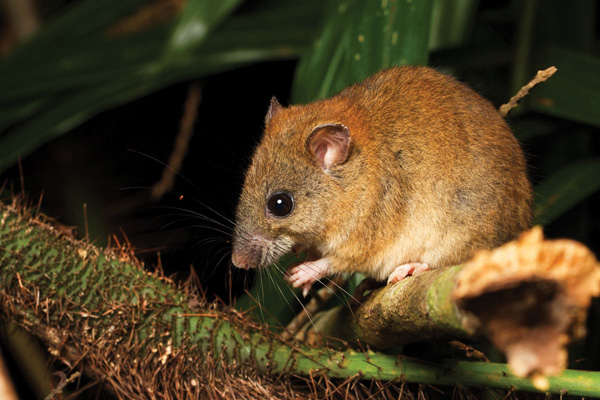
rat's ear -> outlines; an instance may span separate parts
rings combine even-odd
[[[273,96],[270,101],[270,103],[268,111],[265,117],[265,125],[267,125],[273,116],[274,116],[283,108],[276,98],[277,97]]]
[[[346,126],[339,124],[326,124],[315,127],[307,141],[308,148],[311,153],[319,163],[322,169],[327,170],[346,161],[350,144],[350,134],[349,130]]]

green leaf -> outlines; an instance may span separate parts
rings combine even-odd
[[[165,54],[165,59],[168,63],[171,57],[175,57],[179,53],[185,53],[198,46],[205,40],[209,33],[241,3],[241,0],[208,0],[204,1],[187,1],[185,8],[179,17],[175,27],[171,34]]]
[[[302,301],[299,296],[301,295],[299,289],[293,289],[284,279],[284,272],[291,264],[299,259],[291,255],[286,255],[276,264],[280,267],[271,266],[265,269],[257,271],[254,283],[247,293],[237,299],[234,306],[239,310],[247,312],[261,322],[266,323],[272,328],[285,327],[302,307]]]
[[[175,22],[155,28],[150,32],[132,34],[122,37],[113,37],[108,34],[109,28],[131,14],[142,2],[138,0],[119,1],[111,0],[98,9],[96,1],[83,2],[68,12],[59,20],[49,25],[32,41],[19,48],[11,58],[0,65],[0,73],[12,77],[0,83],[0,105],[50,92],[55,93],[71,89],[76,89],[103,81],[110,82],[131,68],[152,61],[163,61],[168,65],[178,53],[187,52],[201,44],[226,16],[231,13],[242,0],[210,0],[186,2],[186,6]],[[112,3],[119,4],[113,8]]]
[[[580,161],[566,165],[554,173],[538,185],[535,189],[536,200],[534,216],[534,224],[548,225],[577,204],[595,192],[600,188],[600,159],[595,158]]]
[[[600,126],[600,71],[600,59],[586,54],[570,50],[558,48],[548,48],[535,58],[538,69],[543,69],[553,66],[557,66],[557,72],[546,82],[540,84],[531,90],[530,106],[533,110],[559,117],[596,126]]]
[[[429,40],[429,47],[431,51],[447,48],[462,46],[468,43],[470,32],[472,31],[479,1],[475,0],[455,0],[451,1],[443,0],[434,0],[431,22],[431,32]]]
[[[329,0],[325,14],[324,23],[310,52],[303,57],[296,73],[293,88],[293,102],[306,102],[332,95],[344,88],[367,77],[384,68],[396,65],[411,64],[425,64],[428,56],[428,45],[432,7],[432,0],[414,1],[387,0],[375,1],[348,0]]]

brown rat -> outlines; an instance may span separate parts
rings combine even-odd
[[[523,154],[509,127],[491,103],[463,84],[430,68],[411,66],[384,70],[360,83],[347,88],[334,97],[304,105],[284,108],[273,98],[265,120],[265,132],[248,169],[236,216],[232,261],[239,268],[266,267],[288,252],[309,249],[309,259],[289,270],[289,281],[306,292],[313,282],[327,275],[348,272],[360,272],[378,280],[396,281],[428,269],[453,265],[466,261],[479,249],[490,249],[511,240],[530,225],[532,213],[532,194]]]

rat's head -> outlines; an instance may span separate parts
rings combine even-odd
[[[318,250],[316,246],[324,240],[328,216],[332,211],[341,190],[338,173],[349,155],[350,143],[350,128],[327,116],[333,114],[314,103],[309,105],[284,108],[273,98],[265,119],[266,127],[261,143],[256,150],[246,176],[236,214],[236,223],[233,239],[232,262],[239,268],[265,267],[273,263],[286,253],[307,249]]]

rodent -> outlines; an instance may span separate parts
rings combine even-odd
[[[237,208],[232,248],[232,262],[239,268],[266,267],[288,252],[308,250],[308,259],[289,270],[288,281],[306,292],[313,282],[331,274],[360,271],[373,279],[394,282],[427,269],[455,265],[467,260],[479,249],[491,249],[511,240],[530,226],[532,215],[532,190],[527,176],[525,156],[507,124],[490,102],[459,81],[428,67],[406,66],[386,69],[330,98],[303,105],[282,106],[273,98],[266,116],[264,133],[248,168]]]

